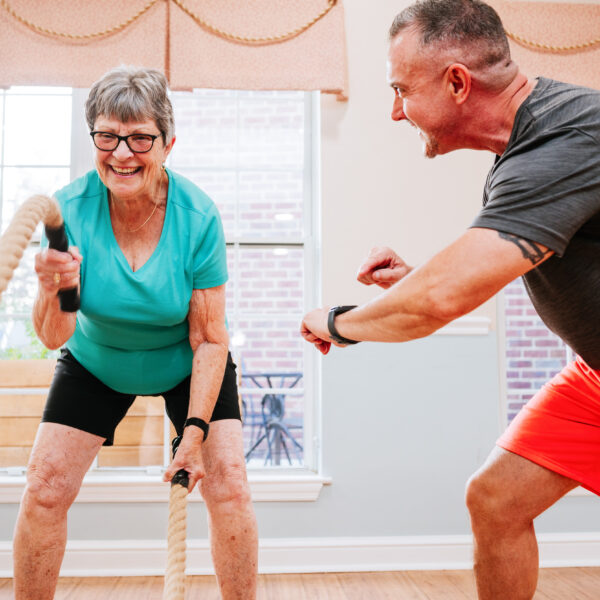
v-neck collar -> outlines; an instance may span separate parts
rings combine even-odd
[[[172,180],[167,169],[164,169],[168,179],[167,200],[164,220],[160,237],[152,253],[148,258],[138,269],[134,271],[125,256],[116,238],[110,217],[108,193],[108,188],[103,185],[104,189],[104,205],[103,212],[104,220],[110,242],[116,249],[115,254],[121,264],[131,276],[138,277],[146,268],[150,263],[156,260],[164,243],[168,226],[168,222],[171,212]]]

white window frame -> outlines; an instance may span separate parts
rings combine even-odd
[[[316,501],[324,484],[330,484],[332,480],[322,474],[321,445],[321,358],[309,344],[304,344],[304,353],[304,458],[302,467],[283,467],[251,468],[248,472],[253,501]],[[304,237],[293,242],[286,242],[281,245],[301,245],[304,249],[304,301],[306,310],[318,305],[321,297],[320,256],[321,252],[320,183],[320,96],[318,92],[306,92],[305,102]],[[100,471],[90,470],[85,477],[76,502],[88,503],[99,502],[168,502],[169,486],[162,481],[163,467],[157,466],[146,468],[104,468]],[[72,112],[71,180],[85,174],[94,165],[90,162],[91,154],[88,150],[89,136],[82,114],[88,89],[73,89]],[[0,476],[0,503],[19,503],[25,483],[24,467],[8,468]],[[191,494],[189,501],[202,502],[200,494]],[[241,244],[245,240],[239,239],[232,243]]]

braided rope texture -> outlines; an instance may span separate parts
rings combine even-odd
[[[65,32],[60,32],[40,26],[19,15],[9,4],[7,0],[0,0],[0,5],[14,18],[24,25],[38,33],[55,37],[59,37],[74,40],[86,40],[113,34],[118,32],[124,29],[140,17],[159,1],[157,0],[151,0],[135,14],[128,19],[112,27],[97,32],[82,34],[73,34]]]
[[[318,14],[306,23],[288,32],[276,35],[261,37],[247,37],[227,32],[209,23],[190,9],[180,0],[172,0],[176,5],[202,27],[212,33],[227,40],[239,43],[248,44],[271,44],[278,43],[297,36],[308,29],[325,16],[336,4],[338,0],[327,0],[327,6]]]
[[[185,590],[186,544],[186,513],[188,489],[180,484],[173,484],[171,488],[169,502],[168,537],[167,548],[167,564],[163,596],[163,600],[184,600]]]
[[[0,297],[4,291],[13,275],[38,224],[42,221],[51,227],[57,227],[61,225],[62,221],[59,205],[55,199],[42,195],[35,195],[26,200],[18,209],[7,229],[0,239]]]
[[[600,44],[600,38],[593,39],[585,42],[569,45],[551,45],[529,40],[509,31],[505,30],[506,35],[518,43],[525,46],[539,50],[550,51],[559,53],[564,52],[569,52],[583,50]]]
[[[338,0],[327,0],[327,6],[318,14],[306,23],[283,34],[261,37],[247,37],[227,32],[209,23],[186,6],[181,0],[172,0],[180,9],[206,30],[222,38],[233,42],[245,44],[274,44],[294,37],[308,29],[327,14],[336,4]],[[114,34],[124,29],[135,21],[159,1],[151,0],[135,14],[126,20],[114,26],[97,32],[82,34],[76,34],[65,32],[59,32],[36,24],[17,13],[10,5],[7,0],[0,0],[0,5],[14,18],[27,27],[38,33],[45,35],[76,40],[87,40]]]

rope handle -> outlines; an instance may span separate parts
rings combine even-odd
[[[30,197],[19,207],[4,233],[0,238],[0,296],[2,295],[13,275],[30,241],[37,226],[40,222],[44,223],[50,247],[63,251],[68,251],[68,242],[58,202],[53,198],[43,195],[36,195]],[[77,288],[59,291],[59,302],[63,311],[74,312],[79,308],[79,300]]]
[[[179,484],[183,486],[187,489],[189,482],[189,474],[183,468],[174,475],[171,481],[171,485]],[[183,436],[176,436],[172,441],[172,457],[174,458],[178,448]]]
[[[69,246],[65,228],[64,222],[57,227],[45,226],[45,233],[49,243],[50,248],[63,252],[67,252]],[[80,300],[78,288],[76,286],[72,288],[61,289],[58,293],[60,307],[63,312],[76,312],[80,306]]]
[[[185,592],[186,540],[186,513],[189,477],[185,469],[180,469],[171,480],[171,488],[169,502],[168,537],[167,544],[167,566],[166,570],[163,596],[164,600],[184,600]],[[174,457],[183,436],[178,436],[172,440],[172,449]]]

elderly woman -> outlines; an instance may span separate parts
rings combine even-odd
[[[15,591],[17,600],[52,600],[66,543],[67,511],[77,495],[84,476],[102,445],[112,445],[115,429],[138,394],[164,396],[167,413],[182,439],[175,457],[165,474],[166,482],[180,469],[188,471],[190,492],[197,482],[208,509],[213,560],[223,598],[255,598],[257,563],[257,531],[245,470],[235,370],[228,348],[225,312],[226,253],[219,213],[210,199],[194,184],[163,166],[175,142],[173,113],[164,76],[156,70],[121,67],[106,73],[91,89],[86,105],[86,117],[95,149],[96,169],[57,192],[71,246],[68,254],[45,248],[35,259],[40,288],[33,310],[34,327],[45,346],[62,349],[28,467],[27,484],[19,513],[14,540]],[[81,309],[77,314],[60,312],[57,291],[80,285]]]

